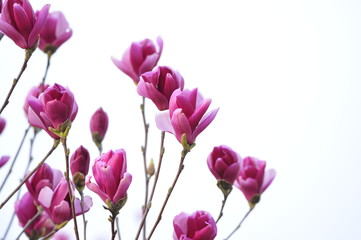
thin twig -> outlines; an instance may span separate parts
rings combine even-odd
[[[79,240],[79,235],[76,217],[75,210],[74,199],[74,195],[73,195],[71,186],[69,174],[70,174],[69,167],[69,149],[67,148],[66,139],[67,138],[61,138],[61,140],[63,147],[65,155],[66,167],[66,179],[68,187],[69,199],[70,197],[72,215],[74,222],[74,229],[75,235],[77,240]]]
[[[86,240],[86,232],[87,222],[85,218],[84,207],[84,196],[83,191],[79,191],[79,193],[81,197],[81,206],[83,221],[83,227],[84,235],[83,233],[84,239],[85,240]]]
[[[9,170],[8,171],[6,176],[0,188],[0,193],[1,191],[2,190],[4,186],[7,181],[7,180],[11,173],[16,160],[17,160],[17,158],[22,148],[23,144],[28,132],[31,127],[31,125],[29,125],[27,129],[25,131],[23,137],[16,153],[13,160]]]
[[[163,130],[161,133],[161,140],[160,149],[158,166],[155,175],[154,183],[152,188],[149,200],[146,206],[145,212],[144,212],[142,220],[138,229],[138,231],[135,239],[138,239],[141,231],[146,220],[148,214],[151,207],[152,202],[155,191],[159,177],[161,167],[165,149],[164,150],[164,145],[165,133]]]
[[[25,226],[24,226],[22,230],[16,239],[17,240],[21,237],[21,236],[32,223],[40,216],[41,216],[41,215],[43,211],[42,209],[39,209],[37,213],[29,220],[28,221]]]
[[[44,76],[43,77],[42,81],[42,85],[43,89],[45,87],[45,82],[47,75],[50,65],[50,60],[52,55],[51,52],[47,52],[47,63]],[[42,88],[42,93],[44,90],[44,89],[43,90]]]
[[[0,205],[0,209],[2,208],[21,187],[40,167],[47,159],[57,147],[59,143],[59,140],[54,140],[54,144],[53,145],[49,151],[43,159],[38,164],[24,179],[12,192]]]
[[[249,210],[242,219],[236,228],[230,233],[228,237],[223,240],[228,240],[241,226],[241,225],[244,221],[254,208],[255,207],[249,209]]]
[[[16,86],[27,66],[27,64],[32,54],[36,48],[34,49],[26,49],[25,52],[25,58],[22,66],[20,71],[18,75],[13,81],[12,85],[7,95],[6,99],[5,99],[0,111],[0,115],[8,104],[12,93],[14,90]]]
[[[184,161],[187,154],[190,150],[189,148],[185,148],[182,150],[181,157],[177,173],[171,186],[168,190],[167,194],[160,211],[158,215],[157,219],[147,239],[148,240],[150,240],[157,226],[161,220],[162,216],[162,214],[164,211],[168,201],[173,191],[176,184],[181,173],[184,168]]]
[[[218,222],[221,218],[223,215],[223,211],[228,195],[226,194],[224,194],[224,198],[222,202],[222,204],[218,217],[216,221],[217,224]]]
[[[23,176],[25,176],[29,169],[31,163],[33,159],[32,152],[33,148],[33,144],[37,135],[38,131],[36,128],[32,128],[34,129],[34,133],[33,138],[30,139],[30,145],[29,156],[29,160],[25,170]],[[4,235],[2,239],[6,239],[8,233],[11,227],[15,216],[15,212],[13,212],[10,220]],[[21,192],[21,188],[20,188],[17,195],[16,201],[20,198]]]

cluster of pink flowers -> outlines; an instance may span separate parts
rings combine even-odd
[[[127,154],[123,148],[103,152],[102,143],[108,130],[109,120],[108,114],[101,107],[89,118],[91,136],[100,153],[90,167],[91,157],[88,150],[81,144],[72,154],[68,160],[69,152],[65,151],[66,159],[70,164],[66,174],[44,163],[28,177],[26,183],[27,191],[15,204],[15,211],[21,227],[26,227],[25,232],[30,239],[46,238],[64,226],[74,217],[89,211],[93,203],[89,196],[82,197],[85,187],[99,196],[111,213],[109,220],[114,223],[114,219],[128,198],[127,192],[132,182],[132,176],[127,170]],[[198,88],[192,89],[185,88],[185,80],[179,72],[168,66],[157,66],[163,50],[163,39],[158,37],[155,44],[150,38],[133,43],[124,53],[121,59],[111,58],[116,66],[133,80],[136,86],[136,91],[141,97],[151,100],[159,111],[155,117],[156,125],[160,131],[173,134],[183,148],[182,163],[187,152],[194,147],[197,138],[213,121],[218,114],[219,108],[209,110],[212,100],[203,97]],[[50,5],[45,5],[40,11],[34,12],[28,0],[5,0],[3,6],[1,0],[0,32],[13,40],[20,48],[29,49],[39,48],[49,57],[65,42],[72,36],[72,31],[63,13],[58,11],[49,13]],[[226,198],[234,186],[243,193],[252,210],[259,201],[262,194],[272,182],[276,174],[273,169],[266,170],[266,162],[253,157],[243,158],[226,144],[214,147],[206,160],[209,170],[213,174]],[[30,125],[38,131],[43,130],[53,139],[55,148],[61,141],[65,150],[68,133],[78,113],[78,105],[70,89],[57,83],[51,87],[43,82],[28,91],[23,109]],[[182,212],[173,218],[173,239],[212,240],[217,236],[217,222],[206,210],[198,210],[190,214]],[[0,117],[0,135],[6,126],[5,118]],[[9,160],[10,156],[1,156],[0,168]],[[80,193],[81,199],[75,197],[75,189]],[[68,179],[70,169],[72,179]]]

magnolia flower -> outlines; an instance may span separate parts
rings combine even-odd
[[[259,202],[260,196],[268,187],[272,182],[275,177],[276,173],[274,169],[270,169],[265,172],[266,162],[253,157],[245,157],[241,162],[241,169],[239,175],[234,183],[234,185],[242,191],[249,203],[252,209],[255,204]]]
[[[40,38],[39,47],[43,52],[47,53],[49,50],[52,55],[64,42],[66,42],[72,35],[72,30],[69,26],[69,24],[66,19],[62,12],[58,11],[49,13],[47,18],[45,24],[40,33]],[[37,15],[41,14],[37,11]]]
[[[28,121],[32,126],[44,129],[51,137],[55,139],[59,139],[62,132],[66,130],[65,128],[70,125],[77,115],[78,107],[73,94],[70,90],[56,83],[54,86],[46,89],[38,98],[30,97],[28,101],[29,106],[28,113]]]
[[[213,148],[213,151],[209,155],[207,159],[207,163],[210,170],[217,180],[222,180],[226,181],[232,185],[235,180],[239,174],[241,161],[241,157],[238,153],[234,151],[229,147],[225,145],[221,145]]]
[[[165,110],[169,108],[169,101],[172,94],[175,90],[179,88],[179,89],[183,90],[184,86],[184,79],[180,74],[169,67],[164,66],[160,66],[152,70],[141,75],[141,78],[137,86],[137,90],[138,94],[144,97],[151,99],[160,111]]]
[[[104,138],[108,128],[108,124],[109,120],[108,119],[108,115],[104,112],[102,108],[99,108],[92,116],[90,120],[90,129],[94,143],[101,149],[101,144]]]
[[[69,194],[67,181],[66,181],[65,177],[62,177],[57,185],[53,186],[53,188],[46,186],[42,188],[39,193],[38,200],[40,204],[44,209],[49,216],[53,223],[58,225],[62,225],[72,219],[72,215],[71,204]],[[88,196],[83,197],[83,207],[84,213],[88,211],[92,205],[92,199]],[[75,213],[76,216],[80,215],[83,213],[81,205],[81,201],[77,198],[74,199]],[[71,181],[71,188],[72,194],[74,197],[74,186]]]
[[[28,111],[29,107],[28,100],[33,97],[38,98],[41,93],[49,87],[49,84],[45,85],[41,83],[37,86],[32,87],[28,93],[24,103],[23,108],[24,111],[26,116],[28,115]]]
[[[119,60],[113,57],[111,58],[113,62],[117,67],[131,78],[132,78],[135,84],[138,84],[140,75],[144,73],[153,69],[157,64],[162,52],[163,46],[163,42],[162,38],[158,37],[157,40],[158,50],[153,42],[149,39],[145,39],[139,42],[133,42],[131,45],[124,53],[121,60]]]
[[[182,92],[179,88],[172,93],[169,104],[169,109],[156,115],[156,124],[159,129],[163,131],[169,132],[175,135],[178,141],[182,143],[182,136],[185,135],[187,143],[190,144],[194,143],[196,138],[214,119],[219,109],[218,108],[206,113],[211,103],[211,99],[204,99],[197,89],[190,90],[186,89]]]
[[[204,211],[197,211],[192,214],[187,214],[183,212],[176,216],[173,221],[174,230],[173,237],[174,240],[212,240],[216,237],[217,233],[217,227],[215,222],[212,216],[208,212]]]
[[[24,227],[37,213],[38,209],[32,197],[28,191],[20,199],[15,202],[15,213],[18,218],[20,227]],[[32,224],[31,224],[26,228],[25,232],[29,239],[37,239],[41,237],[44,237],[52,231],[55,227],[53,223],[47,214],[44,211],[40,216],[35,219]]]
[[[42,28],[45,23],[49,10],[50,6],[49,4],[45,5],[40,11],[38,15],[35,15],[33,8],[28,0],[5,0],[2,10],[0,18],[0,31],[7,36],[13,40],[15,44],[24,49],[29,49],[33,48],[36,44],[38,40],[39,34]]]
[[[5,128],[6,124],[6,120],[4,118],[0,117],[0,135],[2,133]]]
[[[126,153],[123,149],[112,151],[112,150],[102,155],[96,159],[92,169],[96,183],[91,182],[91,176],[87,176],[86,181],[86,186],[92,191],[99,195],[99,196],[108,206],[110,208],[109,204],[116,206],[120,209],[124,203],[122,201],[126,196],[127,191],[132,180],[132,175],[126,172],[127,168],[127,164]]]
[[[0,161],[0,168],[6,164],[10,158],[10,156],[1,156]]]

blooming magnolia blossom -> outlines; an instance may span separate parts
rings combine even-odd
[[[47,88],[44,92],[40,94],[38,98],[30,97],[28,101],[29,106],[28,113],[28,121],[32,126],[44,129],[51,137],[55,139],[61,138],[49,129],[57,129],[62,126],[60,126],[68,121],[72,122],[75,118],[77,114],[78,107],[73,94],[69,89],[62,86],[56,83],[54,86]]]
[[[188,145],[194,143],[196,138],[213,120],[218,112],[219,108],[206,112],[211,103],[211,99],[204,99],[197,89],[190,90],[186,89],[182,91],[178,89],[173,92],[173,93],[170,99],[169,106],[169,110],[166,110],[156,115],[156,124],[159,129],[163,131],[169,132],[175,135],[178,141],[182,143],[182,135],[185,134]]]
[[[10,158],[10,156],[1,156],[0,161],[0,168],[6,164]]]
[[[240,155],[229,147],[225,145],[221,145],[213,148],[213,151],[209,155],[207,159],[207,163],[210,170],[217,180],[224,180],[231,184],[233,184],[235,180],[238,176],[240,171],[241,157]]]
[[[0,135],[2,133],[5,128],[6,124],[6,120],[4,118],[0,117]]]
[[[156,66],[158,62],[162,52],[163,46],[163,42],[162,38],[158,37],[156,41],[157,41],[158,49],[153,42],[149,39],[145,39],[139,42],[133,42],[131,45],[124,53],[121,60],[119,60],[113,57],[111,58],[113,62],[117,67],[131,78],[132,78],[135,84],[138,84],[139,78],[142,74],[151,70]]]
[[[99,108],[92,116],[90,120],[90,129],[94,142],[98,145],[99,143],[100,145],[103,140],[107,131],[108,127],[108,123],[109,121],[107,113],[101,108]]]
[[[265,172],[266,162],[258,159],[254,157],[247,157],[241,160],[241,169],[239,175],[234,183],[235,186],[241,190],[252,207],[260,200],[260,196],[268,187],[272,182],[275,177],[276,173],[274,169],[270,169]]]
[[[212,240],[216,237],[217,233],[217,227],[215,222],[212,216],[208,212],[204,211],[196,211],[195,213],[189,214],[183,212],[176,216],[173,221],[174,230],[173,237],[174,240]]]
[[[22,197],[22,198],[15,202],[15,213],[18,218],[20,227],[23,227],[37,214],[38,210],[36,205],[30,193],[26,192]],[[37,239],[40,237],[44,237],[52,231],[55,227],[53,223],[45,211],[40,216],[35,219],[33,223],[28,226],[25,231],[26,235],[31,239]]]
[[[46,186],[42,188],[39,193],[38,200],[41,206],[42,206],[53,222],[53,223],[61,225],[68,221],[72,219],[72,213],[70,200],[67,181],[66,181],[65,177],[62,177],[57,185],[53,188]],[[90,210],[92,204],[92,199],[88,196],[83,197],[83,205],[84,213]],[[77,198],[74,199],[75,211],[75,215],[77,216],[82,214],[81,201]],[[72,194],[74,197],[74,186],[71,181],[71,186]]]
[[[137,90],[138,94],[144,97],[151,99],[160,111],[165,110],[169,108],[169,101],[172,94],[175,90],[179,88],[179,89],[183,90],[184,86],[184,79],[180,74],[169,67],[165,66],[160,66],[155,68],[151,71],[142,74],[139,82],[137,86]]]
[[[86,186],[92,191],[99,195],[100,198],[106,203],[109,201],[115,205],[117,205],[121,199],[125,198],[127,191],[132,180],[132,175],[126,172],[127,168],[127,164],[126,153],[124,149],[119,149],[114,151],[110,150],[110,151],[102,155],[96,159],[92,169],[96,183],[91,182],[91,176],[87,176],[86,181]]]
[[[46,20],[49,10],[50,6],[51,5],[47,4],[40,10],[38,15],[35,15],[33,8],[28,0],[5,0],[2,10],[0,18],[0,31],[14,41],[16,45],[24,49],[29,49],[34,47],[38,40],[39,34]]]
[[[38,98],[40,94],[50,86],[48,84],[44,85],[42,83],[37,86],[32,87],[28,93],[24,103],[23,108],[24,111],[26,116],[28,115],[28,111],[29,107],[28,100],[33,97]]]
[[[85,177],[88,174],[90,161],[90,155],[87,149],[81,145],[81,146],[76,149],[71,156],[70,161],[70,168],[72,175],[76,174],[78,172],[82,173]]]
[[[45,24],[40,33],[40,38],[39,47],[42,51],[46,53],[49,51],[53,53],[65,42],[71,37],[73,32],[68,23],[63,13],[59,11],[49,13],[47,18]],[[41,14],[38,11],[36,15]]]

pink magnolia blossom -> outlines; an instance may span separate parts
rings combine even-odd
[[[274,169],[270,169],[265,172],[266,162],[258,159],[254,157],[245,157],[241,162],[241,170],[239,175],[234,183],[235,186],[241,190],[252,207],[260,200],[260,196],[268,187],[272,182],[275,177],[276,173]]]
[[[30,193],[26,192],[22,197],[22,198],[15,202],[15,213],[18,218],[20,227],[24,227],[38,212],[37,206],[34,201]],[[47,214],[44,211],[40,216],[36,218],[34,222],[28,226],[25,232],[29,239],[38,239],[39,237],[43,237],[50,233],[55,227],[53,223]]]
[[[28,113],[28,121],[32,126],[44,129],[51,137],[55,139],[59,139],[60,137],[52,132],[49,128],[57,129],[63,124],[69,121],[72,122],[75,118],[77,114],[78,107],[73,94],[70,90],[56,83],[54,86],[46,89],[38,98],[30,97],[28,101],[29,106]]]
[[[0,168],[6,164],[10,158],[10,156],[1,156],[0,161]]]
[[[233,184],[235,180],[238,176],[240,171],[241,157],[240,155],[229,147],[225,145],[221,145],[213,148],[213,151],[209,155],[207,159],[207,163],[210,170],[217,180],[224,180],[231,184]]]
[[[6,124],[6,120],[4,118],[0,117],[0,135],[2,133],[5,128]]]
[[[211,99],[204,99],[197,89],[190,90],[186,89],[182,91],[178,89],[173,92],[169,104],[169,109],[157,114],[156,119],[156,123],[158,128],[163,131],[169,132],[175,135],[178,141],[182,143],[182,135],[185,134],[188,145],[194,143],[196,138],[214,119],[219,109],[214,109],[208,112],[207,111],[211,103]]]
[[[217,233],[217,227],[215,222],[212,216],[208,212],[204,211],[197,211],[192,214],[187,214],[183,212],[176,216],[173,221],[174,230],[173,237],[174,240],[212,240],[216,237]]]
[[[108,127],[108,123],[109,121],[107,113],[101,108],[99,108],[92,116],[90,120],[90,130],[93,137],[93,139],[99,143],[101,143],[103,140],[107,131]]]
[[[40,11],[38,15],[35,15],[33,8],[28,0],[5,0],[2,10],[0,18],[0,31],[10,38],[20,47],[24,49],[29,49],[34,47],[38,40],[39,34],[42,28],[45,23],[49,10],[50,6],[49,4],[45,5]]]
[[[151,99],[160,111],[165,110],[169,108],[169,101],[172,94],[175,90],[179,88],[179,89],[183,90],[184,86],[184,79],[180,74],[169,67],[165,66],[160,66],[155,68],[151,71],[145,73],[141,75],[141,78],[137,86],[137,90],[138,94],[144,97]]]
[[[100,198],[106,203],[109,201],[115,205],[117,205],[121,199],[125,198],[127,191],[132,180],[132,175],[126,172],[127,168],[127,164],[126,153],[124,149],[119,149],[114,151],[110,150],[110,151],[102,155],[96,159],[92,169],[96,183],[91,182],[91,176],[87,176],[86,181],[86,186],[92,191],[99,195]]]
[[[24,111],[26,116],[28,115],[28,111],[29,107],[28,100],[32,97],[38,98],[41,93],[49,87],[49,85],[48,84],[44,86],[42,83],[37,86],[32,87],[28,93],[24,103],[23,108]]]
[[[59,224],[61,225],[68,221],[72,219],[72,213],[67,181],[66,181],[65,177],[62,177],[57,185],[52,188],[46,186],[41,189],[39,193],[38,200],[41,206],[42,206],[53,222],[55,224]],[[85,196],[83,200],[84,203],[83,208],[85,212],[89,211],[92,205],[92,200],[89,196]],[[77,216],[82,214],[81,201],[77,198],[74,199],[75,211],[75,215]],[[74,197],[74,186],[71,181],[72,194]]]
[[[70,161],[70,168],[72,175],[76,174],[78,172],[82,173],[85,177],[88,174],[90,161],[90,155],[87,149],[81,145],[81,146],[77,148],[71,156]]]
[[[145,39],[139,42],[133,42],[131,45],[124,53],[121,60],[115,59],[117,58],[112,57],[113,62],[117,67],[131,78],[132,78],[135,84],[138,84],[140,75],[144,73],[153,69],[157,64],[161,55],[163,47],[163,41],[159,36],[157,39],[158,50],[153,42],[149,39]]]
[[[49,51],[52,53],[71,37],[73,32],[68,23],[63,13],[59,11],[49,13],[47,18],[45,24],[40,33],[40,38],[39,47],[42,51],[46,53]],[[37,15],[41,14],[37,11]]]

